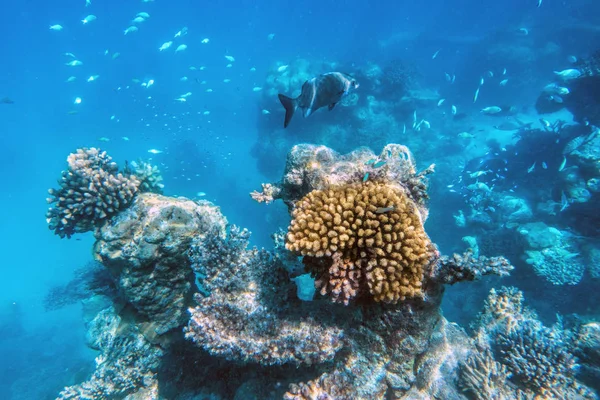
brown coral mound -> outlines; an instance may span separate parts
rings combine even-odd
[[[376,302],[396,303],[409,298],[423,296],[422,285],[424,269],[431,257],[431,243],[424,230],[418,209],[401,188],[379,182],[368,182],[359,184],[349,184],[325,190],[314,190],[297,203],[292,215],[293,219],[289,227],[286,244],[287,249],[303,255],[307,270],[317,277],[315,284],[322,294],[330,293],[334,301],[348,304],[351,299],[368,292]]]
[[[127,207],[138,191],[140,181],[134,176],[124,176],[118,172],[118,167],[106,153],[95,148],[81,148],[67,157],[68,169],[62,172],[59,189],[49,189],[48,203],[54,203],[54,207],[50,207],[46,215],[49,228],[62,238],[69,237],[75,233],[83,233],[102,225],[105,221],[123,209]]]

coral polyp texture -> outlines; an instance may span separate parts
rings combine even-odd
[[[419,211],[401,188],[378,182],[367,182],[333,187],[328,190],[315,190],[296,203],[287,237],[286,249],[302,254],[307,270],[316,276],[316,285],[323,294],[329,293],[334,301],[348,304],[350,300],[364,293],[369,293],[373,300],[392,303],[423,295],[422,289],[424,269],[432,257],[431,243],[424,230]]]
[[[62,172],[62,176],[59,181],[60,189],[49,189],[50,196],[47,200],[52,206],[47,212],[46,217],[49,228],[62,238],[89,231],[101,225],[109,218],[128,206],[138,191],[140,182],[135,176],[125,176],[118,172],[118,167],[105,152],[95,148],[81,148],[67,157],[68,169]]]

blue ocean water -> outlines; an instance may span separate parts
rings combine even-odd
[[[271,104],[270,116],[283,123],[282,110],[276,99],[265,99],[266,78],[278,66],[290,64],[299,59],[340,64],[351,74],[369,62],[383,66],[397,59],[408,60],[419,73],[422,88],[433,88],[463,111],[476,114],[483,105],[510,105],[534,116],[533,105],[543,86],[553,79],[553,71],[568,68],[567,56],[587,57],[600,47],[600,4],[592,0],[558,1],[515,0],[503,1],[314,1],[136,1],[92,0],[88,7],[85,0],[3,2],[0,14],[1,45],[0,98],[8,97],[12,104],[0,104],[0,166],[3,188],[0,198],[0,239],[3,261],[0,297],[0,399],[53,399],[63,387],[81,382],[93,371],[96,353],[85,346],[85,332],[79,304],[48,312],[42,305],[49,288],[69,282],[74,271],[91,261],[92,232],[64,241],[49,231],[45,220],[47,189],[54,186],[68,154],[80,147],[101,147],[120,164],[140,158],[149,159],[161,168],[167,195],[204,198],[217,204],[231,222],[253,231],[252,245],[271,247],[270,233],[288,223],[286,208],[281,204],[265,205],[254,203],[248,194],[282,175],[285,159],[281,154],[252,152],[260,136],[264,104]],[[598,305],[586,295],[598,285],[597,279],[560,289],[515,278],[509,282],[529,292],[542,317],[552,318],[556,312],[598,314]],[[444,181],[432,187],[428,232],[442,250],[454,251],[461,241],[444,234],[455,222],[448,210],[458,211],[464,200],[445,196],[445,166]],[[433,132],[388,132],[390,140],[410,145],[421,168],[446,158],[449,145]],[[445,316],[466,326],[480,307],[487,292],[451,287],[446,300]],[[481,75],[490,70],[497,74],[507,68],[511,86],[506,90],[499,86],[482,90],[476,106],[472,99]],[[322,111],[311,121],[295,117],[290,135],[298,144],[306,140],[298,125],[310,122],[316,126],[329,115]],[[505,52],[514,56],[498,66],[499,45],[516,44]],[[481,139],[477,149],[470,149],[473,158],[487,153],[486,142]],[[460,306],[452,301],[468,295],[473,304]],[[141,11],[150,15],[141,23],[130,22]],[[456,75],[455,85],[448,86],[444,74]],[[91,13],[98,18],[85,24],[80,21]],[[469,119],[457,132],[471,130]],[[159,51],[161,44],[172,41],[170,49]],[[527,28],[527,40],[523,43],[520,28]],[[139,31],[123,34],[129,26],[137,26]],[[76,59],[84,63],[79,66],[64,65]],[[383,133],[373,132],[373,144]],[[359,145],[373,145],[367,137]],[[543,290],[552,291],[546,302]],[[58,23],[63,30],[48,29]],[[480,284],[488,288],[501,282]],[[175,51],[183,43],[187,49]]]

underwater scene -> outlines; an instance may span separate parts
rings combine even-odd
[[[4,184],[0,201],[0,244],[4,256],[0,296],[0,400],[88,399],[233,400],[372,400],[599,399],[600,387],[600,3],[596,0],[504,0],[358,1],[25,0],[1,3],[2,61],[0,65],[0,167]]]

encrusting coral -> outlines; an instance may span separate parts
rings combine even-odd
[[[128,206],[138,191],[140,181],[134,176],[125,176],[118,172],[118,167],[106,153],[95,148],[81,148],[67,157],[68,169],[62,172],[59,189],[50,189],[49,193],[52,197],[47,199],[48,203],[54,204],[47,212],[46,217],[49,228],[62,238],[89,231],[99,226],[109,218]]]
[[[331,360],[342,346],[342,331],[338,328],[325,323],[318,308],[313,310],[305,317],[299,306],[274,291],[285,289],[285,285],[291,286],[283,265],[264,250],[247,249],[250,233],[233,226],[226,236],[217,231],[212,232],[203,240],[196,241],[192,248],[191,255],[194,270],[201,278],[202,288],[207,295],[196,294],[197,306],[189,310],[191,317],[186,330],[186,337],[213,354],[232,360],[251,361],[266,365],[290,363],[297,364],[316,364]],[[285,320],[277,316],[285,310]]]
[[[369,182],[345,185],[324,190],[314,190],[297,203],[292,215],[292,220],[287,237],[286,248],[303,256],[307,270],[317,277],[315,284],[322,294],[330,293],[334,301],[347,303],[364,292],[369,292],[375,302],[395,303],[410,298],[422,296],[422,284],[424,269],[432,257],[431,243],[424,230],[418,210],[402,190],[386,183]]]

